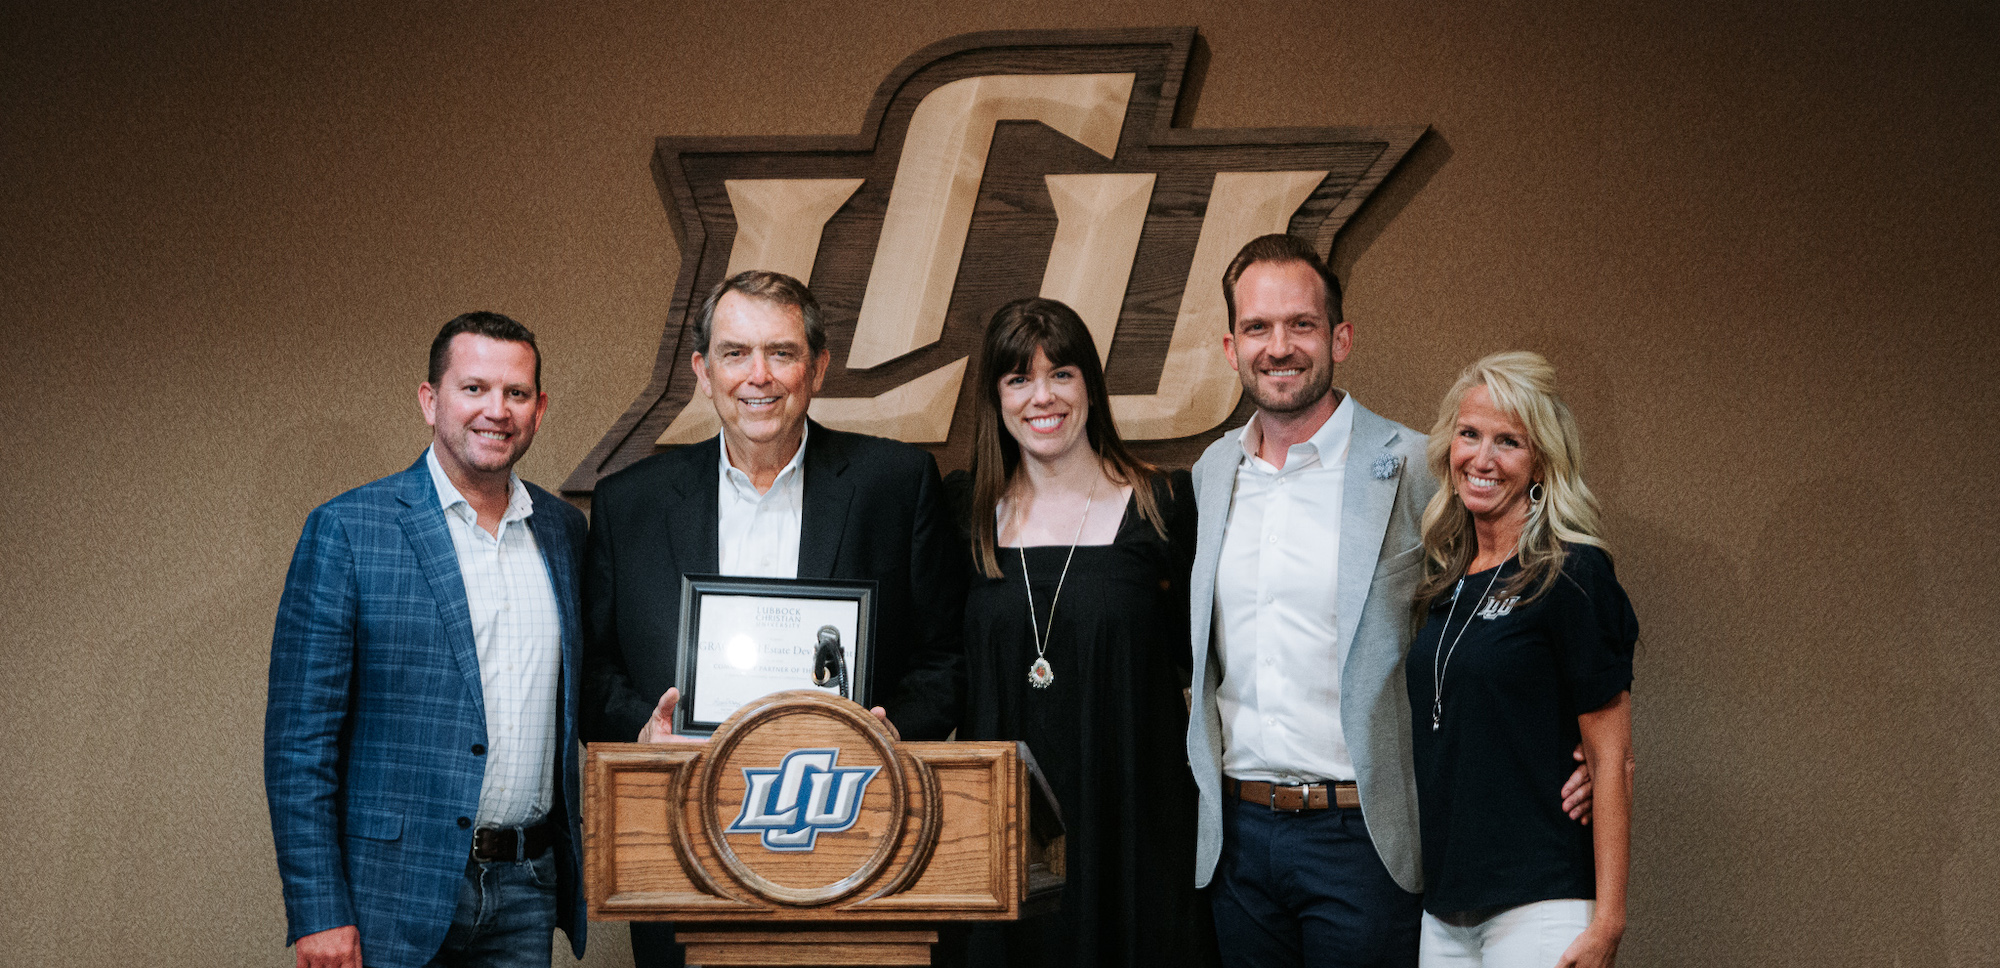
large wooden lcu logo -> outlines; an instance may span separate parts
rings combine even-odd
[[[666,448],[706,439],[719,429],[711,404],[694,389],[686,327],[708,289],[738,270],[778,270],[808,282],[826,312],[832,365],[810,415],[830,427],[902,439],[932,449],[946,469],[965,466],[971,448],[973,374],[985,324],[1000,304],[1034,294],[1066,301],[1084,318],[1106,367],[1116,424],[1141,457],[1183,467],[1222,431],[1246,418],[1249,406],[1218,345],[1228,323],[1219,278],[1237,249],[1257,235],[1290,230],[1330,254],[1334,236],[1421,136],[1425,126],[1204,130],[1174,126],[1197,37],[1193,28],[972,34],[943,41],[909,58],[884,80],[857,135],[840,137],[661,137],[653,169],[680,247],[681,268],[650,385],[564,484],[569,493],[588,493],[599,477]]]

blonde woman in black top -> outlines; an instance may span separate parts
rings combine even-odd
[[[1417,616],[1423,623],[1407,662],[1425,877],[1421,966],[1594,967],[1612,964],[1625,928],[1625,899],[1629,860],[1630,681],[1637,622],[1603,547],[1596,500],[1580,476],[1576,421],[1554,391],[1554,369],[1536,353],[1508,352],[1485,357],[1466,369],[1445,399],[1427,448],[1430,468],[1444,482],[1422,519],[1427,573],[1417,595]],[[1579,740],[1595,781],[1594,826],[1577,826],[1556,805]]]

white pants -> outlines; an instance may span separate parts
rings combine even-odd
[[[1544,901],[1508,908],[1467,912],[1440,918],[1426,912],[1422,918],[1419,968],[1551,968],[1591,921],[1595,908],[1595,900],[1562,899]]]

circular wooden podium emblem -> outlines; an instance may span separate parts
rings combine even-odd
[[[847,897],[880,874],[901,839],[907,811],[906,782],[887,728],[858,705],[811,689],[776,693],[740,708],[715,731],[698,779],[702,829],[716,857],[740,884],[764,898],[791,905],[822,905]]]

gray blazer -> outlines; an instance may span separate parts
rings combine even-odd
[[[1413,892],[1422,890],[1417,801],[1411,758],[1410,711],[1404,677],[1404,659],[1411,640],[1410,605],[1422,571],[1421,513],[1439,485],[1425,467],[1426,436],[1357,405],[1344,477],[1337,594],[1338,645],[1345,664],[1341,674],[1341,725],[1355,765],[1364,818],[1381,859],[1398,884]],[[1190,584],[1191,630],[1194,675],[1187,750],[1200,795],[1196,883],[1205,887],[1212,878],[1222,848],[1221,793],[1222,728],[1215,694],[1223,672],[1210,646],[1216,575],[1240,457],[1240,427],[1214,442],[1192,469],[1199,514],[1197,547]]]

